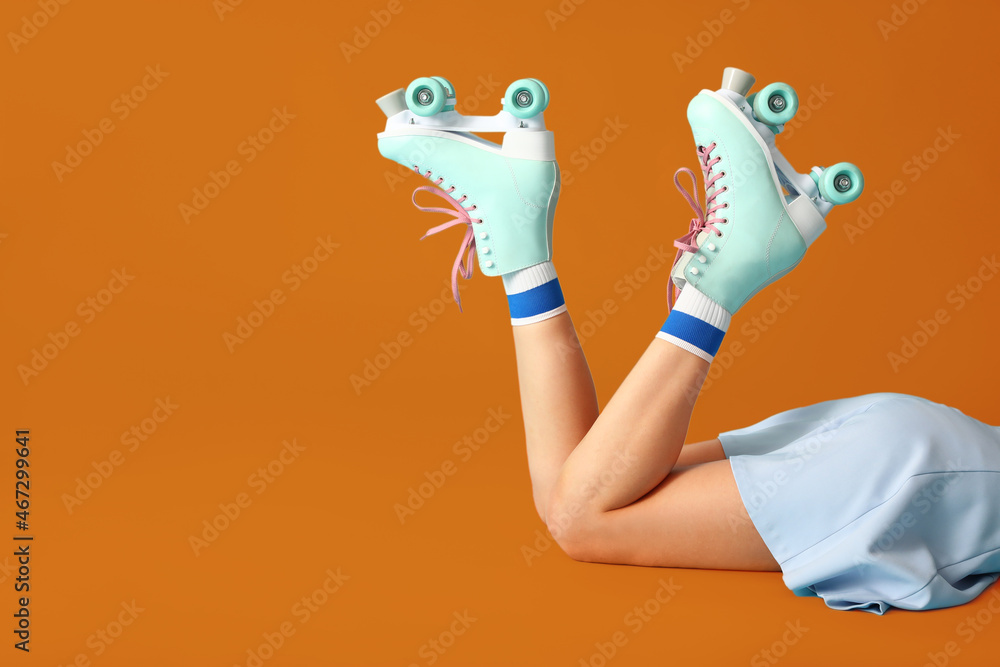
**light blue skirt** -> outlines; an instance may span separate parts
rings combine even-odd
[[[1000,429],[970,418],[956,409],[906,394],[881,393],[824,402],[783,412],[749,427],[719,434],[749,516],[781,568],[785,585],[798,595],[820,597],[833,609],[859,609],[883,615],[890,607],[918,610],[960,605],[975,598],[1000,577]]]

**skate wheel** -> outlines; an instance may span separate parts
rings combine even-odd
[[[776,135],[781,132],[781,126],[776,126],[769,124],[765,123],[766,126]],[[753,93],[746,97],[747,102],[750,104],[751,108],[753,108],[754,100],[756,99],[757,93]]]
[[[448,98],[444,87],[436,78],[422,77],[413,81],[408,87],[405,94],[405,100],[407,108],[418,116],[431,116],[444,110]]]
[[[544,93],[544,108],[548,107],[550,100],[550,94],[548,89],[546,85],[541,80],[535,79],[530,80],[535,82],[543,89]]]
[[[834,165],[824,170],[817,181],[820,194],[824,199],[836,205],[849,203],[859,198],[864,186],[863,174],[858,167],[850,163],[844,162]]]
[[[755,117],[761,122],[774,126],[786,123],[793,118],[798,108],[798,97],[794,90],[785,83],[772,83],[765,87],[754,95],[752,104]]]
[[[442,77],[430,77],[441,84],[445,88],[446,98],[446,102],[443,111],[450,111],[454,109],[456,98],[456,92],[452,83],[448,80]]]
[[[534,79],[521,79],[511,84],[504,95],[504,109],[516,117],[524,119],[533,117],[544,111],[548,104],[548,94],[544,85]]]

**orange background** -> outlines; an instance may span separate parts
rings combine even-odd
[[[494,114],[507,84],[520,77],[541,77],[553,93],[546,117],[568,176],[557,216],[555,262],[578,328],[610,298],[618,310],[583,341],[603,403],[664,321],[666,269],[657,270],[628,300],[614,286],[684,231],[691,213],[670,182],[675,168],[696,165],[684,107],[699,88],[716,88],[727,64],[797,87],[806,108],[813,89],[831,92],[779,145],[799,170],[848,159],[863,167],[868,187],[860,201],[831,213],[829,229],[793,274],[755,299],[736,317],[723,349],[740,340],[746,352],[728,369],[718,360],[691,427],[690,440],[706,439],[793,406],[872,391],[900,391],[947,403],[991,424],[1000,424],[995,388],[1000,359],[993,350],[1000,281],[989,282],[959,310],[949,294],[995,252],[1000,234],[991,218],[996,136],[996,3],[906,2],[913,15],[886,38],[878,26],[895,11],[890,0],[801,6],[763,0],[660,4],[591,0],[550,26],[560,3],[401,1],[388,24],[348,61],[341,47],[389,4],[244,1],[220,16],[210,0],[168,3],[69,2],[17,50],[1,47],[0,188],[1,435],[8,439],[0,470],[0,540],[13,546],[14,429],[31,428],[32,640],[30,657],[13,649],[14,577],[0,555],[0,664],[70,665],[80,654],[93,665],[240,664],[287,621],[296,629],[265,665],[442,665],[601,665],[596,646],[624,630],[628,639],[608,664],[758,664],[791,622],[809,629],[779,660],[783,665],[923,664],[955,641],[954,665],[995,665],[1000,633],[994,589],[965,607],[923,613],[847,614],[790,594],[777,574],[648,569],[573,563],[554,546],[527,561],[522,546],[547,543],[531,502],[507,313],[499,282],[478,275],[464,286],[464,314],[441,296],[461,233],[416,240],[440,218],[414,210],[407,199],[418,178],[390,184],[397,169],[377,153],[375,135],[385,122],[373,100],[423,75],[443,75],[455,82],[461,108]],[[403,524],[393,509],[449,459],[457,471]],[[887,357],[940,308],[949,318],[911,360],[894,371]],[[223,337],[276,289],[285,301],[231,353]],[[240,171],[188,224],[178,209],[233,159]],[[60,182],[52,166],[107,117],[115,128]],[[241,494],[251,503],[197,555],[188,540]],[[350,380],[404,331],[413,341],[359,394]],[[654,595],[664,577],[683,588],[635,634],[625,615]],[[512,415],[467,461],[452,446],[484,425],[492,407]],[[80,330],[25,384],[17,369],[73,322]],[[350,578],[303,623],[293,608],[338,569]],[[340,245],[297,289],[282,277],[316,249],[318,236]],[[276,107],[295,116],[251,162],[239,146],[267,125]],[[133,452],[120,439],[168,398],[178,406]],[[70,513],[64,498],[117,451],[120,465]],[[304,449],[264,489],[252,477],[293,439]],[[124,119],[118,100],[158,66],[167,74]],[[20,31],[39,3],[11,0],[0,11],[2,32]],[[95,639],[132,600],[144,611],[109,645]],[[765,331],[753,323],[785,287],[799,299]],[[597,140],[609,119],[627,125],[597,158],[584,164],[580,148]],[[427,646],[466,611],[477,620],[440,655]],[[865,211],[882,214],[853,241],[845,231]],[[690,38],[706,45],[680,69],[670,54],[688,49]],[[135,277],[117,294],[102,291],[121,267]],[[970,636],[959,625],[976,612],[994,624]],[[939,128],[961,136],[934,156]],[[928,149],[935,163],[914,173],[912,158]],[[112,301],[87,321],[86,298]],[[878,206],[896,179],[901,193],[881,212]],[[424,327],[420,308],[441,313]],[[498,86],[476,99],[482,79]]]

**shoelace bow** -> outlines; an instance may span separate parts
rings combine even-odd
[[[473,262],[476,246],[473,224],[481,223],[481,219],[472,219],[469,213],[476,210],[476,205],[466,208],[461,205],[467,198],[466,194],[456,200],[450,196],[455,190],[454,186],[445,191],[438,186],[443,182],[444,178],[438,178],[433,185],[417,187],[412,196],[413,203],[420,211],[427,212],[443,213],[453,216],[452,220],[431,228],[422,236],[421,240],[427,237],[458,225],[467,225],[466,232],[452,269],[452,280],[453,296],[461,312],[462,309],[458,285],[458,274],[467,279],[471,278],[474,266]],[[422,191],[426,191],[436,195],[447,201],[452,208],[424,207],[417,204],[416,199],[417,194]],[[423,176],[430,179],[432,172],[428,170]],[[421,173],[419,168],[415,168],[416,173]]]
[[[715,217],[716,211],[728,205],[715,203],[716,196],[729,189],[725,186],[709,194],[709,190],[719,178],[725,175],[724,171],[712,175],[712,169],[722,158],[710,156],[716,147],[714,142],[707,146],[699,146],[697,150],[704,181],[705,199],[704,208],[698,201],[679,181],[680,174],[685,173],[692,179],[692,190],[697,190],[697,179],[693,171],[687,168],[678,169],[674,176],[674,184],[696,214],[691,220],[688,232],[676,240],[673,245],[678,248],[673,267],[679,262],[685,252],[696,252],[698,248],[697,238],[702,232],[710,230],[720,237],[721,233],[713,223],[720,221]],[[672,309],[680,290],[670,280],[668,287],[668,308]]]

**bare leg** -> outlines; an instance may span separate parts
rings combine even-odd
[[[529,466],[536,508],[567,552],[577,559],[636,564],[773,570],[778,569],[746,513],[718,439],[682,447],[696,394],[707,372],[708,363],[661,340],[654,340],[600,417],[591,374],[567,312],[544,321],[513,328]]]
[[[709,462],[723,460],[726,458],[720,440],[716,438],[711,440],[688,444],[682,448],[672,471],[676,470],[681,467],[686,467]]]
[[[525,424],[528,461],[535,504],[540,516],[545,520],[547,507],[556,481],[566,460],[593,425],[598,415],[598,405],[591,373],[567,312],[533,325],[513,327],[522,406]],[[686,445],[681,451],[676,466],[686,466],[725,459],[719,439]]]
[[[722,461],[707,462],[670,474],[680,454],[694,403],[709,367],[707,362],[667,342],[655,338],[585,437],[567,458],[548,504],[547,523],[554,537],[571,557],[581,560],[668,566],[774,570],[778,567],[746,513],[728,462]],[[719,454],[717,450],[701,453],[710,457]]]
[[[564,500],[584,502],[580,492],[584,482],[592,482],[585,500],[586,506],[594,511],[607,512],[631,504],[656,487],[670,472],[679,455],[685,438],[696,397],[709,368],[708,362],[665,341],[654,339],[617,391],[603,413],[563,467],[557,494]]]
[[[542,519],[546,520],[549,499],[564,462],[594,423],[598,415],[598,403],[591,374],[568,313],[564,312],[552,318],[530,325],[513,327],[522,410],[524,416],[528,461],[536,509]]]

